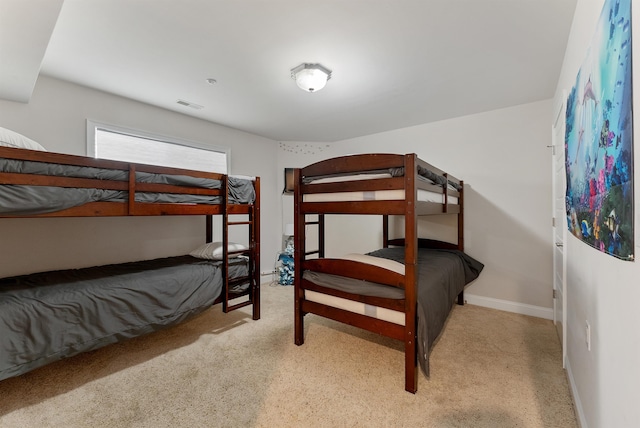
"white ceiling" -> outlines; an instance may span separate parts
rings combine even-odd
[[[59,13],[53,5],[63,0],[0,0],[1,64],[10,59],[24,68],[24,76],[42,74],[77,83],[280,141],[334,141],[551,98],[554,93],[577,0],[127,0],[65,0]],[[332,78],[321,92],[307,93],[299,89],[290,77],[290,69],[304,62],[320,63],[333,71]],[[34,53],[28,62],[15,53],[16,38],[7,39],[8,28],[42,28],[41,34],[50,34],[50,41],[24,47]],[[1,73],[0,98],[28,101],[34,84],[23,85],[21,99],[6,88],[20,88]],[[199,110],[177,104],[178,99],[205,106]],[[34,65],[33,56],[41,55],[41,64]],[[55,29],[45,28],[57,16]],[[216,78],[217,84],[209,85],[205,79]]]

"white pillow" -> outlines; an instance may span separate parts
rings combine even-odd
[[[48,151],[38,143],[20,134],[5,128],[0,127],[0,146],[19,148],[42,151]]]
[[[223,242],[213,242],[211,243],[205,244],[190,253],[190,255],[197,258],[213,260],[222,260],[223,254]],[[246,250],[249,248],[241,244],[230,242],[228,244],[228,251],[237,251]],[[237,257],[242,254],[231,254],[230,257]]]
[[[405,266],[401,263],[388,259],[367,255],[355,253],[351,253],[343,256],[340,258],[368,264],[383,268],[403,275],[405,274]]]

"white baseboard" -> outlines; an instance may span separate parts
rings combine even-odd
[[[566,370],[571,393],[579,427],[582,428],[588,428],[585,418],[583,408],[577,390],[574,379],[569,362],[566,360]]]
[[[260,279],[260,283],[261,285],[268,284],[275,282],[276,282],[275,276],[271,275],[262,275]]]
[[[469,294],[465,292],[464,297],[465,301],[470,304],[501,310],[509,312],[532,316],[545,319],[553,320],[553,309],[504,300],[480,296]]]

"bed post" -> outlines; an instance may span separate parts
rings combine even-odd
[[[458,250],[464,251],[464,182],[460,180],[460,186],[458,202],[459,200],[458,228]]]
[[[417,335],[416,328],[416,311],[418,274],[417,269],[417,249],[418,245],[417,234],[417,213],[416,209],[417,193],[416,174],[417,176],[416,154],[406,154],[405,159],[405,253],[405,331],[404,335],[405,349],[405,390],[412,393],[417,392],[417,354],[416,339]]]
[[[222,259],[223,289],[223,294],[222,309],[224,313],[229,313],[229,290],[230,286],[229,281],[229,261],[228,246],[229,242],[228,238],[229,226],[229,200],[228,202],[229,187],[228,176],[224,175],[222,188],[224,189],[224,195],[222,201],[223,216],[222,223]]]
[[[256,195],[254,204],[250,212],[250,243],[253,247],[253,276],[252,283],[251,298],[253,305],[253,320],[257,320],[260,319],[260,292],[260,234],[260,196],[261,192],[260,185],[260,177],[256,177],[254,184],[255,193]]]
[[[293,174],[294,174],[294,331],[294,343],[301,346],[304,342],[304,314],[302,310],[302,302],[304,298],[302,286],[302,263],[305,257],[306,248],[305,227],[306,216],[302,210],[302,191],[301,187],[302,183],[301,170],[295,167]]]
[[[206,215],[205,218],[206,227],[205,238],[205,242],[210,244],[213,240],[213,226],[212,215]]]
[[[325,214],[318,214],[318,258],[324,258],[325,256]]]
[[[389,216],[387,215],[383,215],[383,248],[388,248],[389,246]]]
[[[464,182],[460,180],[460,187],[458,201],[459,206],[458,221],[458,250],[464,251]],[[457,297],[457,305],[464,305],[464,288]]]

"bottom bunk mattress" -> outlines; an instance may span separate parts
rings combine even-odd
[[[57,360],[158,330],[182,321],[209,308],[220,295],[223,288],[223,267],[220,261],[204,260],[189,256],[174,257],[89,268],[54,271],[0,279],[0,380],[19,375]],[[229,278],[248,276],[248,261],[243,256],[229,260]]]
[[[418,254],[418,273],[419,281],[417,295],[417,314],[418,360],[424,375],[429,376],[429,351],[442,330],[458,294],[464,290],[465,285],[476,279],[485,265],[461,251],[420,248]],[[304,278],[319,285],[344,291],[348,293],[399,299],[404,298],[404,291],[395,287],[315,272],[305,271]],[[404,313],[382,308],[373,307],[369,305],[306,290],[304,295],[307,299],[398,324],[404,324]],[[368,253],[368,255],[391,260],[403,264],[405,255],[404,248],[385,248]]]

